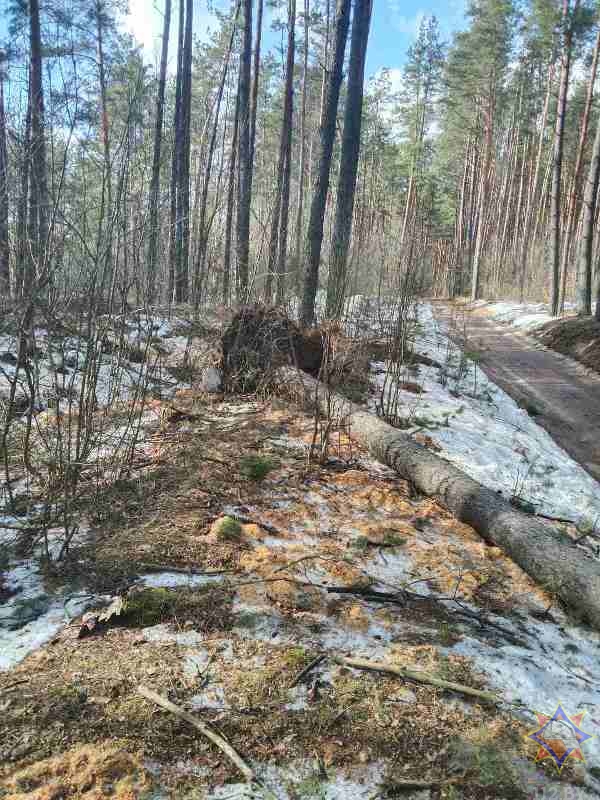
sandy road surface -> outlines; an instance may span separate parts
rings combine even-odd
[[[467,307],[456,307],[441,303],[433,303],[434,313],[439,320],[447,324],[452,335],[466,350],[478,352],[481,366],[489,377],[517,401],[540,412],[535,419],[570,456],[580,463],[593,477],[600,481],[600,378],[591,374],[575,362],[543,347],[532,338],[494,321],[481,310],[470,311]]]

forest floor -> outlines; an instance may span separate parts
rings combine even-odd
[[[310,412],[277,398],[207,395],[195,386],[149,403],[143,418],[131,475],[106,485],[91,507],[83,505],[81,532],[61,573],[46,573],[16,553],[4,568],[9,595],[0,606],[0,794],[2,800],[225,798],[347,800],[398,797],[408,800],[577,799],[600,797],[600,741],[585,742],[586,766],[570,758],[559,776],[549,758],[536,764],[537,745],[526,736],[540,725],[536,711],[551,715],[560,701],[569,713],[589,711],[582,728],[598,730],[600,634],[570,618],[549,595],[499,550],[367,455],[343,430],[331,431],[329,454],[322,464],[308,459],[316,423]],[[504,471],[539,453],[545,478],[531,477],[547,504],[567,486],[574,498],[577,470],[524,411],[452,352],[443,366],[422,366],[417,376],[421,392],[404,382],[400,402],[423,444],[465,461],[465,441],[475,475],[487,466],[478,463],[473,451],[492,450]],[[228,759],[185,722],[152,705],[136,691],[142,683],[217,728],[241,752],[262,783],[248,787]],[[494,693],[494,703],[419,681],[348,667],[342,658],[363,658]],[[88,607],[105,607],[116,594],[125,599],[121,613],[82,637],[82,593]],[[424,307],[420,348],[439,359],[450,345]],[[373,353],[371,405],[381,394],[382,366]],[[200,336],[194,345],[210,364],[213,344]],[[35,617],[24,625],[12,625],[17,605]],[[164,334],[165,345],[181,351],[186,341]]]
[[[512,314],[498,308],[500,304],[480,305],[472,309],[469,305],[434,303],[436,317],[445,324],[455,340],[474,357],[491,380],[503,389],[520,404],[534,412],[536,422],[551,434],[553,439],[594,477],[600,480],[600,443],[596,432],[600,429],[600,378],[574,361],[544,346],[552,339],[555,349],[561,350],[560,342],[566,340],[569,328],[578,323],[576,319],[567,319],[559,323],[547,321],[545,307],[540,304],[528,308],[507,305]],[[564,345],[563,350],[568,357],[573,348]]]

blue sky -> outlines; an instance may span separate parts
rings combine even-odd
[[[381,68],[399,69],[403,65],[408,48],[414,39],[423,18],[434,14],[438,19],[443,37],[449,40],[452,33],[463,26],[466,0],[398,0],[374,0],[374,6],[366,72],[371,75]]]
[[[452,33],[463,25],[466,0],[373,0],[374,5],[366,73],[370,76],[383,67],[387,67],[395,71],[401,69],[408,48],[414,39],[420,23],[425,16],[435,14],[439,20],[443,35],[448,40]],[[127,27],[144,47],[149,59],[157,58],[158,53],[157,45],[162,26],[161,15],[164,0],[129,0],[130,10]],[[208,12],[207,0],[197,0],[195,11],[195,29],[198,36],[204,35],[208,26],[214,25],[214,17]],[[211,0],[211,4],[223,8],[229,7],[229,0]]]
[[[467,0],[373,0],[374,6],[366,72],[370,76],[385,66],[397,75],[404,62],[408,48],[414,39],[420,23],[425,16],[435,14],[439,20],[443,36],[448,40],[453,32],[464,25],[464,11]],[[158,58],[164,0],[129,0],[130,13],[124,24],[144,48],[148,60],[155,62]],[[207,28],[215,26],[215,17],[208,9],[215,6],[224,10],[230,8],[231,0],[194,0],[195,34],[201,37],[206,36]],[[173,62],[176,43],[177,0],[173,0],[172,43],[170,49]],[[0,0],[0,46],[6,35],[6,21],[2,12],[7,0]],[[277,41],[273,35],[266,34],[266,43],[272,45]],[[269,26],[270,12],[266,12],[266,21]]]

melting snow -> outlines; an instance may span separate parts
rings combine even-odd
[[[9,596],[0,606],[0,671],[9,670],[30,654],[48,642],[74,618],[96,602],[97,598],[82,593],[68,594],[65,589],[50,596],[46,593],[38,559],[33,558],[18,560],[10,557],[8,568],[2,574],[2,584]],[[16,532],[1,527],[1,523],[12,524],[14,519],[0,517],[0,546],[9,554]]]
[[[276,800],[291,800],[299,796],[324,800],[366,800],[373,797],[374,793],[384,776],[384,765],[379,763],[343,770],[328,770],[326,777],[320,778],[316,766],[309,763],[295,763],[285,767],[273,765],[255,765],[258,776],[265,787]],[[265,794],[261,788],[239,783],[225,785],[214,789],[206,796],[208,800],[264,800]],[[422,794],[407,795],[408,800],[421,800]]]
[[[546,432],[507,394],[493,383],[473,361],[469,359],[450,341],[443,327],[434,319],[430,305],[424,304],[419,309],[420,322],[426,333],[416,337],[415,349],[439,361],[444,367],[421,366],[416,380],[425,392],[418,396],[403,389],[398,391],[399,407],[409,421],[414,421],[413,429],[424,428],[427,435],[442,447],[443,456],[487,487],[501,492],[508,498],[516,496],[532,504],[538,512],[579,522],[600,519],[600,485],[562,450]],[[379,394],[384,387],[387,373],[379,370],[384,365],[378,364],[372,379]],[[389,379],[385,389],[387,395],[395,392],[394,382]],[[372,407],[379,398],[372,398]]]
[[[165,588],[186,587],[190,588],[209,585],[223,581],[224,575],[208,575],[177,573],[165,571],[166,572],[144,574],[140,576],[140,580],[147,586],[151,588]]]
[[[529,331],[551,321],[555,321],[556,318],[552,316],[549,305],[545,303],[522,303],[505,301],[491,302],[481,300],[471,304],[471,307],[485,308],[496,321],[525,331]],[[575,303],[565,303],[565,312],[569,314],[575,311]],[[591,310],[595,311],[595,302]]]
[[[93,603],[94,599],[87,595],[55,596],[51,597],[46,594],[37,562],[30,560],[26,560],[6,571],[3,580],[5,588],[14,592],[0,607],[0,671],[5,671],[13,667],[30,654],[53,638],[61,629]]]

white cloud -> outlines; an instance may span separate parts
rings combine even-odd
[[[128,33],[130,33],[138,44],[141,45],[148,54],[152,54],[154,50],[156,41],[161,36],[161,29],[162,13],[157,8],[155,3],[150,4],[145,0],[129,0],[129,12],[126,17],[124,22],[124,26]]]
[[[389,0],[389,7],[391,14],[392,23],[395,29],[401,33],[409,36],[412,38],[416,38],[422,22],[427,15],[425,11],[421,9],[417,10],[413,16],[407,16],[401,13],[402,5],[398,0]]]
[[[390,68],[387,70],[387,74],[390,84],[391,90],[395,93],[399,92],[403,88],[404,82],[404,78],[403,71],[399,68]]]
[[[164,0],[129,0],[129,11],[122,21],[123,28],[132,35],[137,44],[142,47],[145,60],[156,64],[160,56],[161,42],[164,20]],[[217,29],[219,23],[216,14],[207,8],[194,4],[194,13],[193,30],[196,37],[202,41],[206,41],[211,33]],[[173,2],[172,7],[169,46],[169,69],[175,69],[179,15],[178,2]],[[229,7],[228,0],[217,0],[213,4],[222,11]]]

